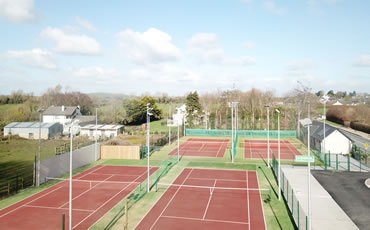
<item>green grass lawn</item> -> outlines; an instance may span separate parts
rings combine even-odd
[[[1,105],[0,106],[0,112],[2,112],[6,111],[10,109],[16,108],[22,105],[23,104],[3,104]]]

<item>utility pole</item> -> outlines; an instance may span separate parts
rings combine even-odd
[[[150,103],[148,103],[147,106],[147,168],[147,192],[151,191],[150,190],[150,146],[149,137],[150,131],[149,133],[150,127],[150,116],[153,115],[151,111],[153,109],[151,108],[150,107]]]

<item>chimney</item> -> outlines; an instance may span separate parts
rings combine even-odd
[[[65,107],[66,106],[62,105],[61,110],[64,111],[65,111]]]

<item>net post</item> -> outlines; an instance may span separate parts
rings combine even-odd
[[[65,215],[63,212],[62,217],[62,230],[65,230]]]

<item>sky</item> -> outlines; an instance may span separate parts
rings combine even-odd
[[[370,92],[370,1],[364,0],[179,0],[133,1],[65,0],[61,1],[39,0],[0,0],[0,94],[8,94],[19,89],[39,95],[58,84],[68,89],[86,93],[103,92],[142,95],[163,92],[175,96],[182,95],[195,90],[201,93],[237,89],[245,91],[254,88],[273,91],[277,95],[284,95],[296,88],[299,82],[316,92],[320,90]]]

